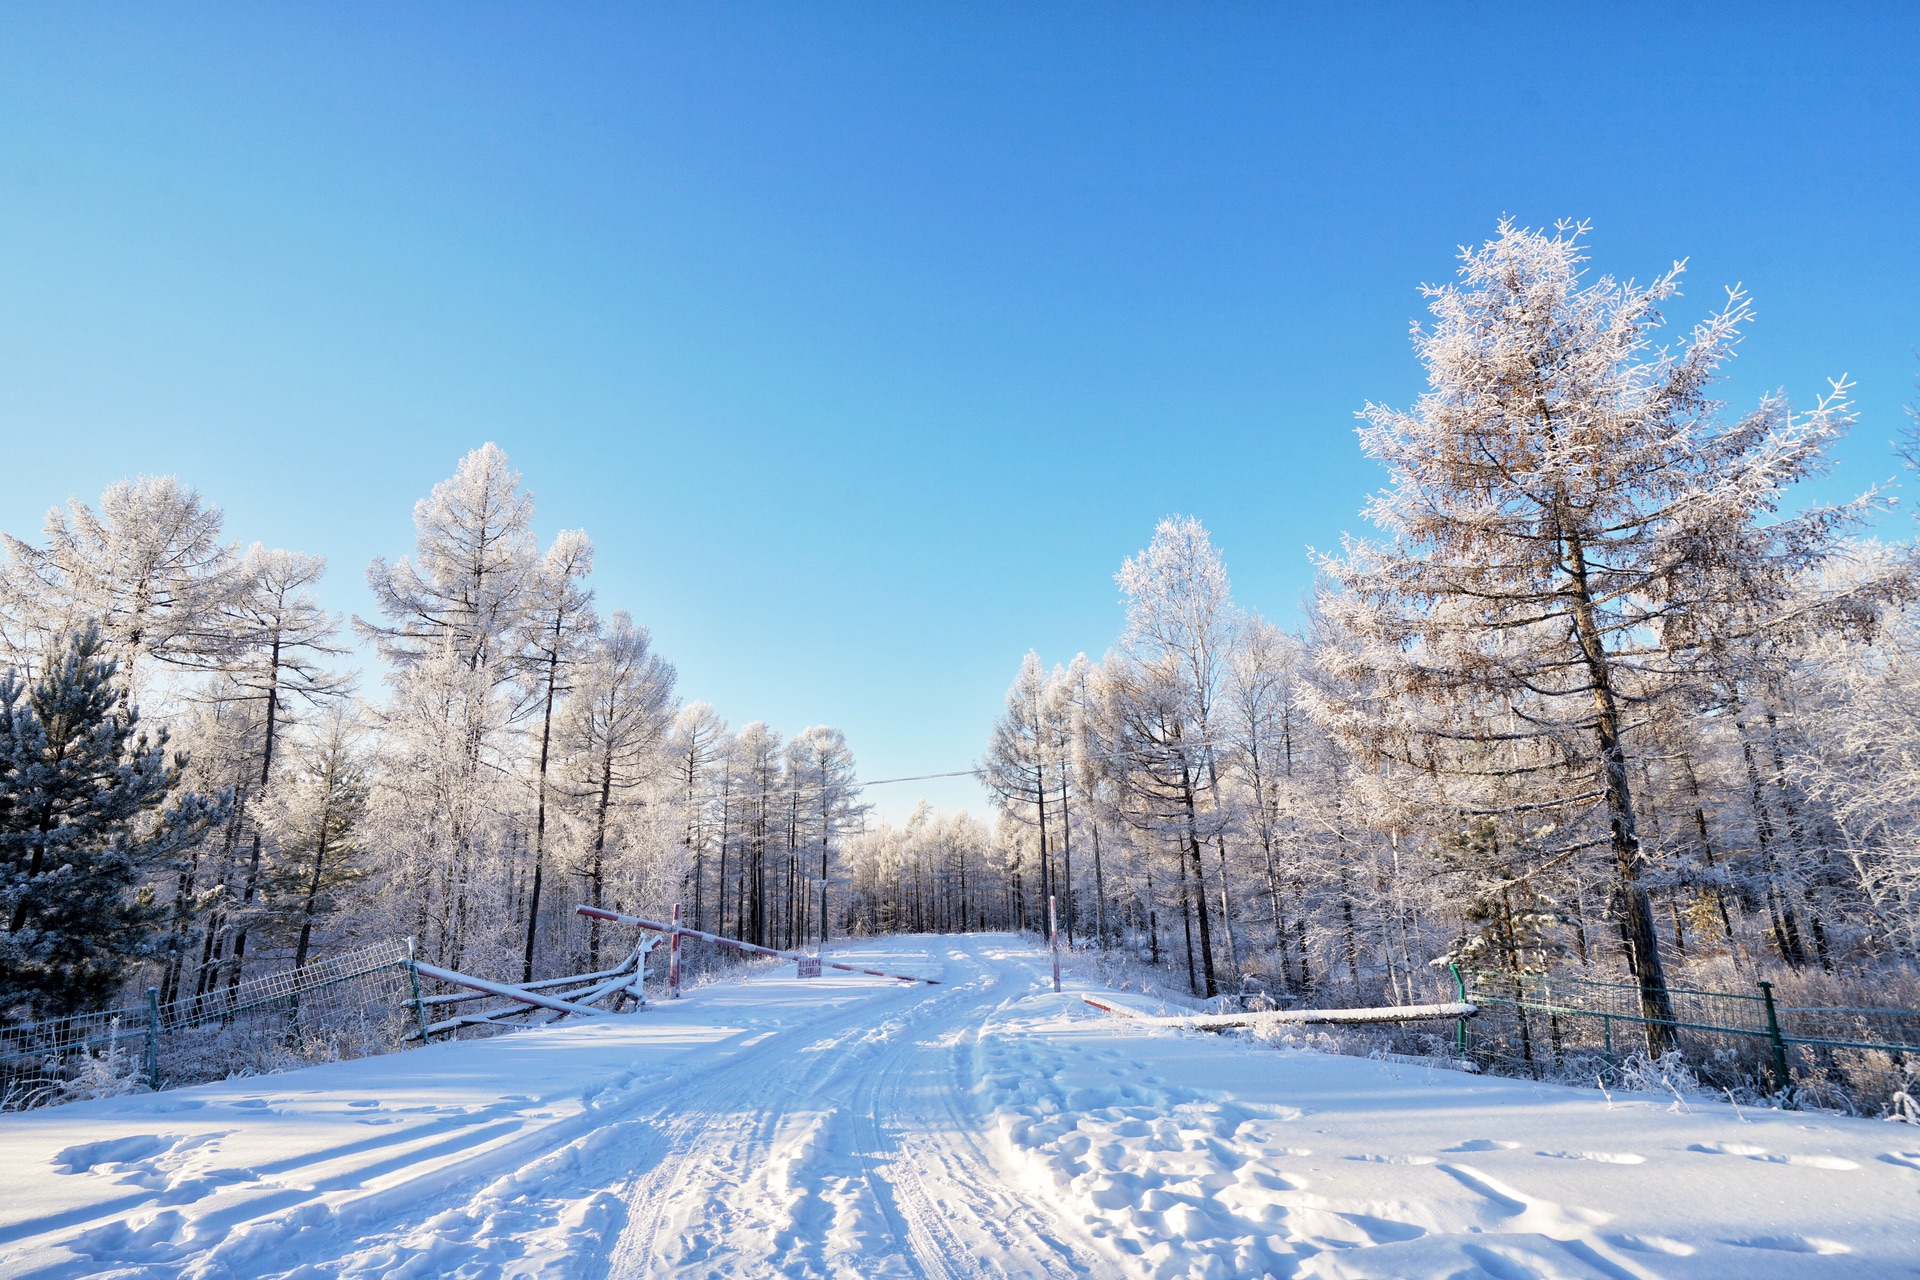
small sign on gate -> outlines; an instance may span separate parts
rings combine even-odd
[[[796,959],[797,970],[796,977],[801,978],[817,978],[822,976],[822,960],[818,957],[801,956]]]

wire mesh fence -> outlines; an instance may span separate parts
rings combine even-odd
[[[77,1098],[218,1079],[234,1073],[390,1050],[401,1045],[424,1024],[410,942],[392,941],[161,1003],[151,987],[143,1003],[26,1024],[0,1025],[0,1110],[21,1110]]]
[[[1920,1009],[1796,1006],[1778,1000],[1772,983],[1761,980],[1750,993],[1668,987],[1666,1011],[1651,1013],[1638,984],[1495,970],[1455,970],[1461,997],[1480,1007],[1479,1017],[1458,1026],[1459,1049],[1486,1067],[1511,1073],[1635,1082],[1635,1073],[1682,1070],[1703,1086],[1777,1099],[1784,1105],[1816,1105],[1848,1111],[1885,1113],[1909,1106],[1920,1061]]]

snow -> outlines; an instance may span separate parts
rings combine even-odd
[[[1426,1066],[1339,1057],[1120,1019],[1083,1005],[1084,986],[1051,992],[1045,954],[1007,935],[883,939],[835,949],[874,967],[943,977],[938,988],[850,975],[797,981],[788,966],[705,988],[646,1012],[159,1094],[106,1099],[0,1119],[0,1277],[668,1276],[923,1277],[1043,1276],[1618,1277],[1885,1276],[1920,1272],[1920,1134],[1908,1126],[1489,1078]],[[1146,1014],[1153,1001],[1108,994]]]

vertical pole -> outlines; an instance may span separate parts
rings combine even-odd
[[[159,1065],[158,1042],[160,1023],[158,992],[157,987],[148,987],[147,991],[148,1023],[146,1036],[144,1069],[149,1087],[155,1090],[159,1089]]]
[[[669,948],[668,999],[678,999],[680,994],[680,954],[682,937],[680,931],[682,916],[682,904],[674,903],[672,918],[674,929],[670,937]]]
[[[1783,1037],[1779,1026],[1772,982],[1761,979],[1758,984],[1761,989],[1767,1016],[1775,1070],[1783,1109],[1794,1109],[1790,1068]]]
[[[406,940],[406,957],[404,962],[409,977],[411,993],[421,1040],[423,1044],[429,1043],[428,1027],[422,998],[415,954],[415,939],[409,936]]]
[[[1612,1018],[1610,1014],[1603,1014],[1603,1056],[1609,1071],[1615,1066],[1611,1030]]]
[[[1052,954],[1052,978],[1053,988],[1056,993],[1060,992],[1061,986],[1058,931],[1055,895],[1050,893],[1048,897],[1048,919],[1050,946]]]
[[[1456,1020],[1456,1044],[1458,1055],[1465,1059],[1467,1052],[1467,1020],[1464,1016]],[[1463,1004],[1468,1002],[1466,985],[1457,963],[1449,963],[1449,968],[1455,981],[1458,1000]]]

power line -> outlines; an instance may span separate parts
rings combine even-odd
[[[830,790],[856,791],[868,788],[902,783],[968,777],[985,781],[988,771],[982,768],[867,780],[851,780],[844,784],[771,789],[761,794],[768,797],[807,796]],[[1177,744],[1164,745],[1079,755],[1080,760],[1106,760],[1153,754],[1175,749]],[[1177,745],[1181,749],[1210,748],[1230,744],[1230,738],[1183,741]],[[1045,763],[1067,763],[1063,760]]]

